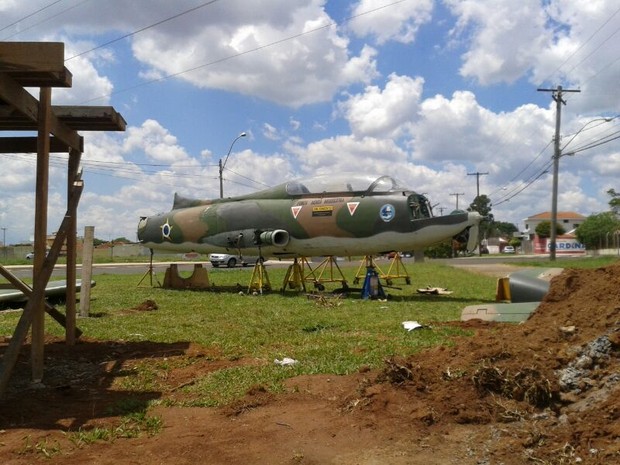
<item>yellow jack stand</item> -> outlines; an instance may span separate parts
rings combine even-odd
[[[325,289],[322,283],[329,282],[341,282],[344,289],[348,287],[346,279],[343,274],[334,257],[332,256],[328,256],[313,270],[309,263],[305,257],[301,257],[302,265],[302,272],[306,265],[310,271],[306,274],[303,274],[304,281],[313,282],[315,287],[321,291]],[[329,269],[329,277],[324,278],[323,275]],[[339,278],[335,276],[335,269],[340,276]]]
[[[252,276],[250,284],[248,288],[248,293],[257,292],[261,294],[265,291],[270,291],[271,287],[268,275],[266,269],[262,260],[258,260],[254,267]]]
[[[365,256],[360,265],[357,271],[354,283],[359,283],[360,279],[366,277],[366,271],[369,266],[375,268],[378,272],[379,277],[384,280],[388,286],[392,285],[393,280],[399,278],[404,278],[407,285],[411,284],[411,279],[409,274],[405,267],[399,254],[397,253],[391,260],[387,273],[384,273],[374,261],[371,256]]]
[[[387,285],[391,285],[394,279],[403,278],[405,279],[406,284],[411,285],[411,280],[409,274],[404,265],[401,256],[397,252],[391,260],[390,266],[386,274],[381,273],[380,277],[385,280]]]
[[[294,262],[288,268],[283,282],[282,293],[288,288],[296,290],[299,292],[306,291],[305,281],[303,275],[303,261],[301,265],[298,259],[294,257]]]

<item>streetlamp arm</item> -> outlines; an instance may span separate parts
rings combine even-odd
[[[236,141],[241,138],[246,136],[246,132],[242,132],[233,140],[223,163],[221,158],[219,161],[219,182],[220,194],[220,198],[223,198],[223,171],[229,157],[231,153],[233,147]]]
[[[228,159],[231,153],[232,149],[234,145],[237,140],[243,137],[246,137],[247,133],[243,132],[233,140],[230,146],[227,154],[221,167],[221,172],[224,169]]]
[[[617,115],[613,117],[606,117],[596,118],[588,122],[584,125],[575,133],[573,135],[569,141],[562,147],[562,151],[583,131],[590,125],[593,123],[598,122],[604,123],[606,122],[610,122],[619,117],[620,115]]]

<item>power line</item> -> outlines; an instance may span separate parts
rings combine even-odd
[[[572,53],[546,78],[542,80],[541,84],[550,80],[552,76],[556,74],[561,68],[584,48],[596,35],[620,12],[620,7],[614,13],[607,18],[583,43]],[[609,37],[593,50],[595,51],[598,50],[610,37]],[[572,67],[570,71],[574,70],[583,60],[576,65]]]
[[[85,3],[92,1],[93,0],[83,0],[81,2],[64,9],[54,15],[50,16],[30,25],[30,26],[22,29],[8,36],[6,36],[1,40],[6,40],[15,36],[22,34],[27,31],[36,27],[41,24],[45,23],[55,18],[64,14],[69,11],[79,7]]]
[[[514,198],[521,193],[527,188],[529,187],[538,179],[544,174],[548,173],[548,171],[551,166],[552,162],[549,161],[537,171],[532,174],[527,178],[519,182],[519,184],[513,187],[495,201],[494,200],[493,205],[500,205]]]
[[[41,12],[51,7],[56,4],[64,0],[56,0],[49,4],[36,10],[33,12],[7,25],[0,29],[0,33],[1,32],[15,25],[24,20],[36,15]]]
[[[83,55],[104,47],[152,28],[160,25],[167,22],[178,18],[184,15],[195,11],[199,9],[217,2],[218,0],[211,0],[204,3],[169,17],[121,36],[99,45],[95,47],[65,59],[65,63],[66,62]]]
[[[84,104],[122,93],[151,84],[164,81],[168,79],[231,60],[252,53],[269,48],[306,35],[334,26],[339,24],[335,21],[329,21],[328,23],[271,42],[263,45],[257,46],[251,49],[233,54],[174,73],[169,74],[156,78],[103,95],[97,96],[81,103]],[[376,7],[348,17],[343,20],[341,24],[350,22],[358,18],[409,0],[396,0],[391,3]],[[110,42],[115,42],[138,32],[136,31]],[[213,2],[218,0],[211,0]]]
[[[574,154],[603,145],[618,139],[620,139],[620,130],[616,132],[611,134],[605,138],[600,140],[578,148],[570,151],[569,154]],[[614,135],[618,133],[619,135]]]

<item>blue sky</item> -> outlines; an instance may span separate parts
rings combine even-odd
[[[436,213],[453,211],[458,192],[460,209],[469,205],[476,195],[476,177],[467,174],[481,171],[480,192],[492,198],[494,218],[523,227],[523,218],[551,209],[551,162],[556,108],[549,92],[537,92],[537,87],[579,89],[579,93],[565,94],[562,116],[562,145],[566,153],[604,140],[608,142],[560,159],[559,210],[590,214],[608,210],[608,188],[620,189],[619,118],[605,123],[598,118],[620,115],[620,50],[616,45],[620,28],[620,7],[615,0],[442,0],[362,0],[358,1],[308,0],[176,0],[28,0],[0,0],[0,41],[64,41],[67,68],[73,73],[73,88],[53,90],[53,104],[113,105],[127,121],[127,131],[120,133],[85,132],[84,172],[85,188],[79,210],[78,230],[94,224],[96,236],[104,240],[122,236],[134,239],[139,216],[170,210],[174,192],[197,198],[219,197],[218,164],[241,131],[248,134],[235,142],[224,175],[224,194],[230,196],[252,192],[293,178],[336,172],[389,174],[431,199]],[[0,227],[6,227],[7,244],[33,238],[35,165],[33,155],[0,155],[3,184],[0,190]],[[59,226],[65,209],[65,155],[54,155],[50,185],[49,233]]]

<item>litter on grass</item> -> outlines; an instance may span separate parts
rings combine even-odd
[[[441,295],[447,295],[452,294],[453,291],[448,290],[447,288],[435,287],[428,286],[425,288],[417,289],[417,292],[422,294]]]
[[[285,366],[292,366],[298,363],[298,361],[294,359],[287,357],[286,357],[281,360],[277,359],[273,360],[276,365]]]
[[[408,331],[412,331],[413,330],[427,328],[427,326],[423,325],[416,321],[406,321],[402,322],[403,327]]]

